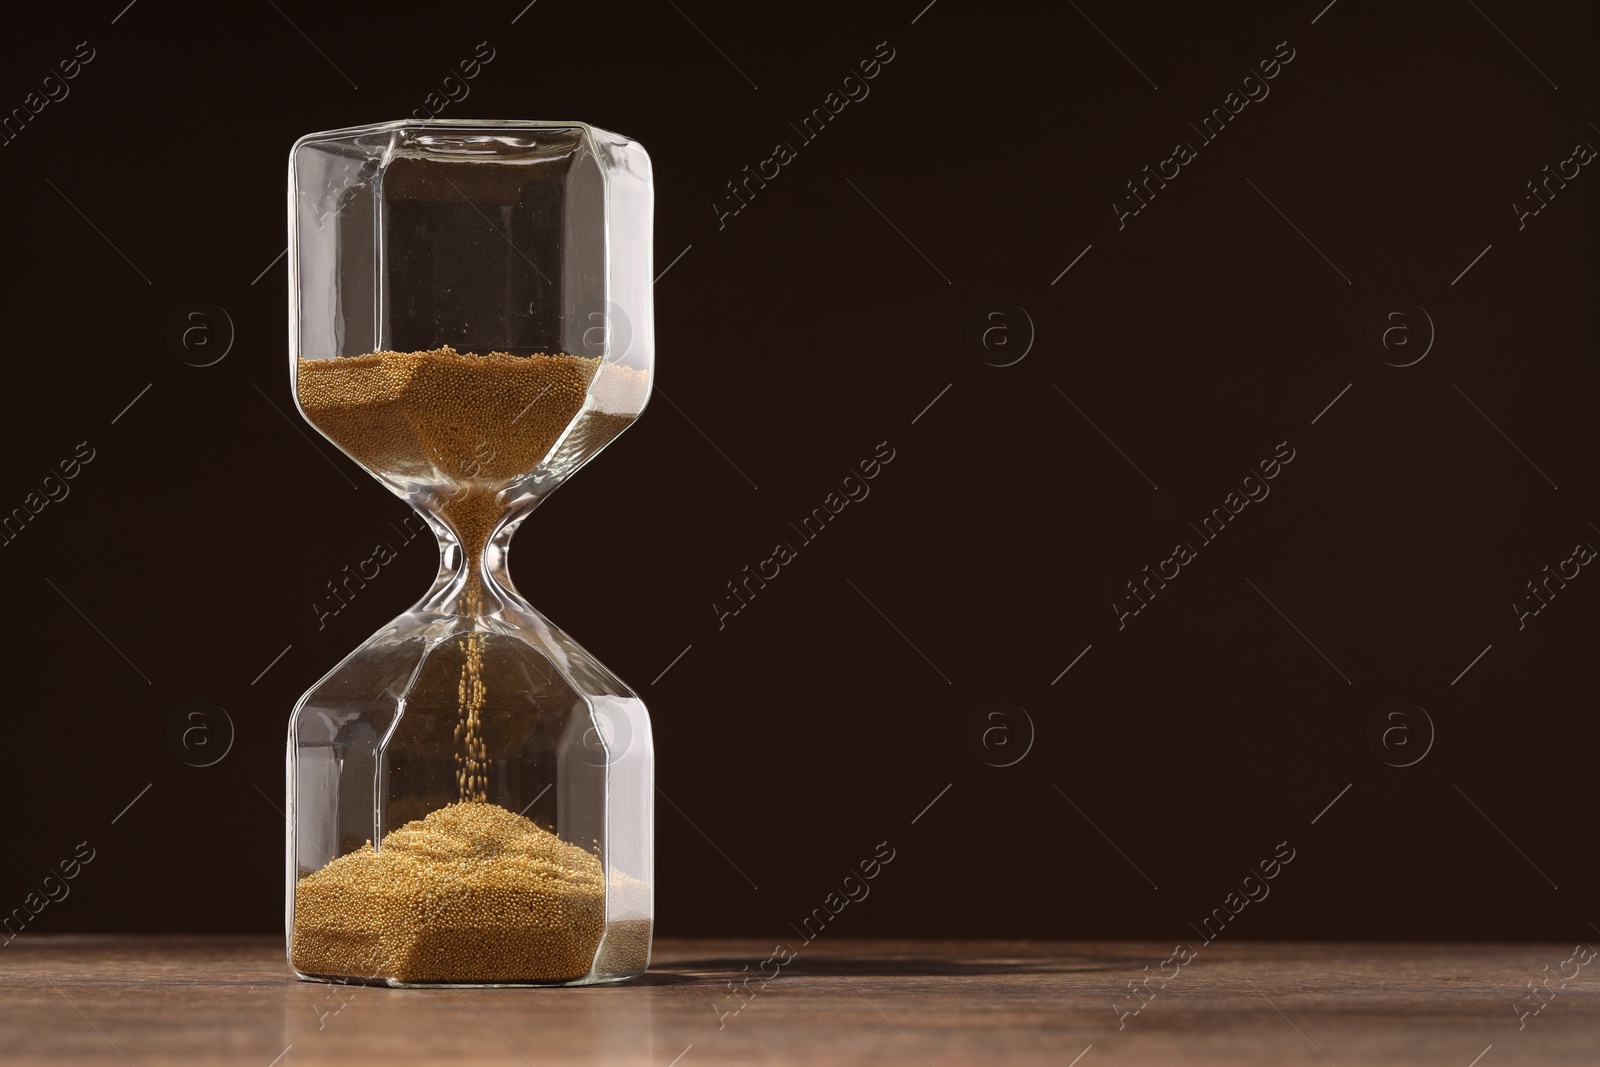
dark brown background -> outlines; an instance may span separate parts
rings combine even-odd
[[[1225,937],[1576,939],[1596,923],[1596,575],[1588,568],[1520,632],[1510,602],[1595,529],[1595,238],[1600,176],[1591,165],[1520,231],[1510,204],[1580,141],[1598,145],[1593,11],[1579,4],[1375,3],[1015,6],[917,0],[873,7],[535,3],[420,5],[249,4],[228,12],[118,1],[32,12],[4,34],[0,105],[10,109],[83,39],[98,55],[0,154],[9,224],[8,510],[86,439],[97,457],[3,552],[11,605],[3,911],[85,839],[98,855],[34,930],[272,931],[282,923],[283,731],[297,695],[427,586],[434,554],[419,540],[320,632],[311,605],[327,581],[368,555],[406,508],[293,418],[285,361],[284,189],[286,152],[301,133],[405,116],[484,40],[496,55],[444,117],[580,118],[639,138],[657,167],[657,232],[658,289],[659,392],[646,417],[523,527],[513,565],[524,592],[643,694],[657,729],[660,932],[781,936],[884,840],[897,858],[830,930],[842,935],[1182,936],[1284,840],[1296,858]],[[1283,440],[1297,456],[1256,503],[1120,633],[1110,603]],[[1110,203],[1283,40],[1297,56],[1229,128],[1120,233]],[[720,632],[711,602],[884,440],[897,457],[811,546]],[[885,40],[896,58],[745,210],[718,229],[714,199]],[[168,719],[189,699],[225,707],[238,736],[220,764],[187,767],[167,739]],[[169,319],[196,298],[225,307],[237,336],[221,363],[196,369],[167,343]],[[1376,708],[1394,698],[1425,707],[1437,736],[1420,763],[1388,767],[1366,732]],[[1425,307],[1438,338],[1420,364],[1389,367],[1366,340],[1367,322],[1401,300]],[[990,300],[1025,308],[1037,338],[1020,364],[986,366],[967,335]],[[1037,737],[1014,767],[988,767],[968,727],[989,700],[1025,707]]]

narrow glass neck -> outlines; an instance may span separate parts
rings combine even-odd
[[[492,529],[478,551],[473,551],[489,523],[478,522],[469,510],[464,520],[461,512],[447,504],[434,514],[425,514],[439,541],[440,568],[430,592],[419,607],[426,612],[450,616],[496,616],[511,608],[515,612],[527,612],[529,608],[512,583],[508,571],[509,546],[516,529],[537,504],[536,499],[506,510],[492,525]]]

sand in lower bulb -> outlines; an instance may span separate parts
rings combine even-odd
[[[369,845],[339,858],[299,881],[296,891],[292,961],[295,968],[306,975],[409,982],[560,982],[587,976],[606,930],[606,884],[601,862],[585,849],[565,842],[528,820],[494,804],[457,802],[386,834],[378,850]],[[624,973],[644,968],[649,936],[649,921],[624,919],[614,923],[601,958],[601,971]],[[612,871],[613,887],[625,897],[628,882],[647,893],[646,885]]]

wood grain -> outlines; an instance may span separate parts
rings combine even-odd
[[[262,1067],[320,1063],[457,1064],[592,1063],[694,1067],[710,1064],[1048,1064],[1054,1067],[1146,1064],[1421,1064],[1447,1067],[1600,1064],[1600,959],[1590,964],[1520,1023],[1514,1004],[1533,1005],[1526,983],[1541,981],[1572,957],[1572,945],[1475,945],[1207,944],[1164,986],[1151,980],[1142,1011],[1118,1018],[1141,1003],[1127,987],[1173,958],[1166,943],[938,942],[793,941],[798,954],[769,981],[749,980],[742,1003],[728,985],[760,971],[775,946],[755,941],[661,941],[649,976],[630,985],[581,989],[396,990],[301,983],[287,972],[280,941],[260,939],[23,936],[0,949],[0,1062],[7,1064],[239,1064]]]

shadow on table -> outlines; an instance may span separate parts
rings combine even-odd
[[[960,960],[925,957],[830,957],[807,959],[803,955],[782,966],[781,977],[894,977],[961,976],[1082,973],[1114,969],[1121,964],[1108,960],[1091,960],[1080,957],[1055,960],[1027,959]],[[697,982],[724,983],[732,976],[742,976],[747,965],[754,974],[760,961],[745,957],[712,957],[688,960],[673,960],[658,971],[653,968],[638,981],[649,985],[653,979],[663,984]]]

